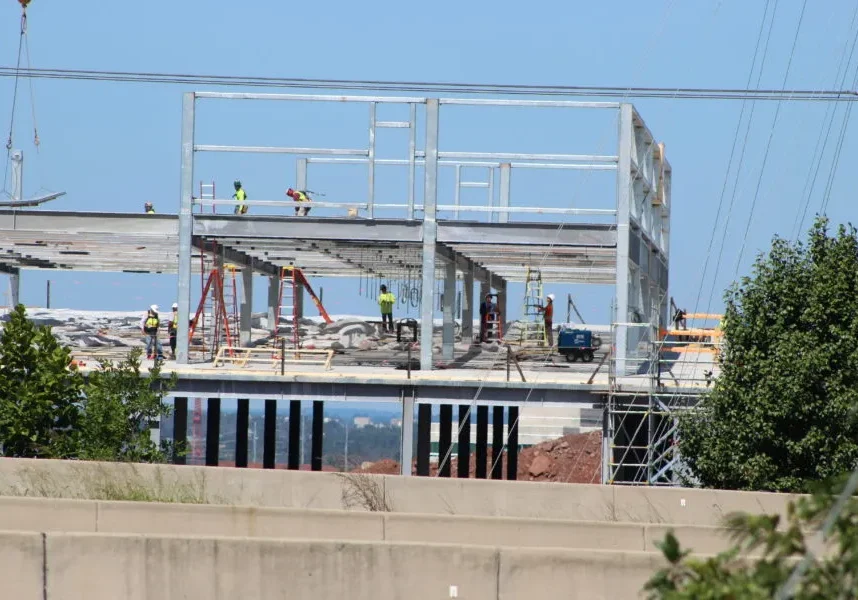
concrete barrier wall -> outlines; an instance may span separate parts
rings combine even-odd
[[[139,465],[15,459],[0,459],[0,495],[28,495],[70,498],[132,498],[147,494],[147,498],[168,501],[193,501],[216,504],[366,511],[369,497],[386,504],[390,511],[395,512],[654,523],[718,526],[724,515],[734,511],[784,513],[790,495],[709,490],[634,487],[385,476],[356,476],[326,473],[157,465]]]
[[[541,547],[658,552],[657,543],[663,539],[669,526],[635,523],[583,522],[560,520],[340,511],[130,502],[12,498],[0,498],[0,530],[24,530],[41,532],[167,535],[328,540],[346,539],[355,541],[460,544],[500,547]],[[706,526],[680,526],[674,528],[684,546],[702,554],[713,554],[728,548],[730,544],[725,530]]]
[[[26,600],[175,600],[189,598],[232,598],[320,600],[372,600],[460,598],[518,600],[537,598],[574,598],[603,599],[634,598],[658,564],[652,556],[643,553],[543,550],[495,549],[460,545],[424,545],[333,541],[319,542],[89,534],[61,534],[29,535],[2,533],[0,537],[0,574],[4,575],[4,597]]]

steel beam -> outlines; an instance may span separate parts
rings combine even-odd
[[[420,221],[396,221],[392,220],[376,221],[326,217],[306,217],[299,219],[288,217],[271,217],[246,215],[240,219],[223,215],[196,215],[194,227],[196,233],[205,237],[247,238],[256,240],[263,239],[331,240],[357,243],[386,242],[418,243],[422,241]]]
[[[474,312],[474,277],[475,267],[472,262],[464,274],[463,289],[464,287],[463,302],[462,327],[461,329],[463,341],[473,342],[474,336],[473,328]]]
[[[267,306],[268,331],[274,336],[278,329],[278,321],[279,317],[278,313],[280,279],[276,276],[268,276],[268,283]]]
[[[235,467],[244,468],[248,466],[248,441],[249,419],[249,399],[238,399],[237,403],[236,426],[235,463]]]
[[[507,480],[516,480],[518,467],[519,425],[519,406],[511,406],[508,408],[507,455],[508,459],[507,466]]]
[[[446,404],[440,406],[439,413],[439,441],[438,446],[439,476],[449,478],[451,475],[451,468],[452,454],[451,450],[452,436],[452,405]]]
[[[173,430],[173,464],[182,465],[186,464],[186,454],[188,450],[187,443],[188,409],[188,397],[174,397]]]
[[[503,467],[503,456],[502,451],[504,444],[504,407],[500,406],[493,407],[492,424],[492,460],[490,472],[492,479],[502,479]]]
[[[253,272],[252,267],[246,267],[241,270],[242,278],[242,293],[240,307],[239,341],[242,347],[247,347],[251,344],[252,326],[253,284]]]
[[[414,433],[414,394],[413,390],[404,390],[401,392],[402,416],[400,450],[400,475],[405,476],[411,476],[412,472]]]
[[[193,151],[195,124],[195,98],[192,92],[183,95],[181,155],[180,201],[178,223],[179,244],[178,259],[178,318],[176,360],[178,364],[187,364],[189,360],[189,326],[191,310],[190,286],[191,282],[191,264],[193,229],[193,213],[194,157]]]
[[[418,429],[417,452],[417,467],[416,471],[418,476],[429,476],[430,451],[432,406],[428,404],[418,404]]]
[[[323,461],[323,446],[324,424],[324,401],[313,401],[312,424],[311,455],[311,471],[322,471]]]
[[[206,422],[206,447],[205,462],[206,466],[218,466],[219,458],[221,402],[219,398],[209,398],[207,403]]]
[[[20,302],[20,270],[16,268],[14,269],[10,269],[9,275],[10,297],[10,308],[14,309]]]
[[[455,356],[454,313],[454,308],[456,297],[456,278],[457,270],[454,262],[448,262],[445,266],[445,278],[444,283],[442,335],[442,358],[446,361],[452,361]]]
[[[616,255],[616,276],[615,280],[616,306],[615,321],[622,323],[630,322],[630,312],[629,293],[631,282],[630,257],[630,247],[629,243],[632,191],[631,156],[632,151],[633,129],[632,115],[633,109],[631,104],[625,103],[620,106],[618,125],[618,161],[616,190],[617,196]],[[627,373],[628,337],[626,328],[618,327],[616,334],[614,359],[621,375]]]
[[[438,226],[438,242],[445,244],[492,244],[510,246],[544,245],[549,244],[555,247],[596,247],[613,248],[617,242],[617,235],[613,224],[585,224],[567,223],[561,228],[559,224],[541,223],[490,223],[441,221]]]
[[[478,479],[486,479],[487,471],[488,429],[488,406],[477,405],[476,432],[476,439],[475,458],[476,462],[475,469],[475,477]]]
[[[429,99],[426,106],[425,160],[426,164],[424,171],[424,218],[422,224],[423,255],[422,260],[422,284],[420,342],[420,362],[422,371],[429,372],[433,369],[433,331],[436,241],[438,231],[436,219],[439,127],[439,105],[437,99]]]
[[[458,412],[458,430],[457,447],[458,451],[457,472],[457,477],[467,479],[470,475],[471,415],[471,406],[464,404],[460,404]]]
[[[301,434],[301,400],[290,400],[289,423],[288,454],[287,459],[287,468],[291,470],[298,470],[300,466]]]
[[[277,400],[265,400],[264,425],[263,456],[263,469],[274,469],[276,465],[276,420]]]

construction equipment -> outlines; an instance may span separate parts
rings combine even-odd
[[[503,316],[498,310],[494,312],[487,312],[484,317],[484,322],[481,334],[485,343],[497,342],[500,343],[503,339]],[[498,294],[494,293],[490,293],[485,296],[493,300],[495,307],[498,307]]]
[[[274,330],[275,343],[280,343],[276,341],[285,338],[285,334],[289,335],[293,349],[300,348],[299,321],[299,294],[306,290],[316,306],[319,313],[328,325],[333,322],[300,268],[290,266],[281,268],[278,307],[275,315],[276,323]]]
[[[545,346],[547,342],[543,309],[543,301],[544,297],[542,280],[540,270],[528,267],[526,272],[524,306],[523,311],[523,320],[520,326],[520,346]]]
[[[574,362],[580,359],[584,362],[590,362],[593,360],[595,351],[601,347],[602,340],[600,336],[594,335],[592,331],[584,329],[561,329],[558,338],[558,353],[563,354],[568,362]]]

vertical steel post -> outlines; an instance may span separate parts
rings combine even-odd
[[[418,405],[418,428],[417,451],[417,476],[429,476],[430,445],[431,441],[431,427],[432,405],[424,403]]]
[[[253,286],[253,280],[252,259],[251,264],[242,267],[242,296],[240,306],[240,334],[239,338],[241,347],[246,347],[251,344],[252,324]]]
[[[299,285],[295,291],[293,301],[295,306],[294,313],[298,319],[304,318],[304,303],[305,289],[303,285]],[[296,322],[293,326],[299,326]]]
[[[289,425],[287,468],[290,470],[298,470],[300,466],[301,432],[301,400],[290,400]]]
[[[474,338],[473,326],[474,312],[474,300],[473,296],[474,288],[474,274],[475,268],[474,263],[469,261],[467,269],[464,274],[463,289],[464,287],[463,302],[462,327],[461,329],[463,341],[472,342]]]
[[[457,442],[458,449],[457,477],[468,479],[470,472],[470,451],[471,437],[470,433],[471,429],[470,409],[470,405],[459,405],[459,429]]]
[[[187,364],[189,360],[189,323],[191,311],[191,298],[190,294],[191,278],[191,257],[193,229],[192,201],[194,174],[195,93],[189,92],[183,95],[180,195],[179,220],[178,279],[178,292],[177,296],[178,310],[177,351],[176,363]]]
[[[612,405],[613,399],[609,396],[604,409],[603,409],[601,461],[601,483],[604,485],[612,482],[609,474],[611,458],[610,454],[613,441],[610,421],[612,418]]]
[[[631,283],[630,254],[630,215],[632,196],[631,160],[633,133],[632,105],[627,102],[620,105],[618,124],[618,155],[616,189],[617,201],[616,290],[616,319],[622,323],[629,322],[629,291]],[[621,376],[627,374],[628,340],[628,329],[621,326],[617,331],[614,355],[617,370]]]
[[[414,428],[414,397],[413,392],[403,389],[401,397],[402,405],[401,441],[400,448],[400,474],[403,476],[412,476]]]
[[[497,298],[497,302],[500,322],[499,326],[503,332],[503,325],[508,321],[507,304],[507,280],[498,278],[498,283],[496,287],[498,295]]]
[[[279,315],[277,314],[279,301],[279,289],[280,281],[278,277],[274,276],[269,276],[268,281],[267,307],[268,329],[272,335],[276,335],[278,328],[278,323]]]
[[[296,186],[299,191],[307,190],[308,185],[308,160],[305,158],[299,158],[296,162]]]
[[[433,327],[437,224],[436,220],[439,127],[439,99],[428,99],[426,109],[427,116],[426,131],[424,198],[423,235],[421,317],[420,340],[420,355],[421,371],[428,372],[432,370]]]
[[[13,268],[9,274],[10,298],[10,308],[13,309],[20,303],[20,269]]]
[[[311,453],[311,471],[321,471],[323,462],[323,446],[324,424],[324,401],[313,401],[312,426]]]
[[[413,102],[410,106],[410,112],[409,121],[410,127],[409,134],[409,167],[408,180],[409,184],[408,195],[407,219],[411,221],[414,217],[415,191],[416,175],[416,147],[417,125],[417,106]]]
[[[439,471],[439,477],[451,477],[451,467],[452,455],[451,451],[452,437],[452,405],[448,404],[444,404],[440,406],[439,422],[439,444],[438,449]]]
[[[249,417],[249,399],[237,399],[236,429],[235,466],[239,468],[246,468],[248,465],[248,439]]]
[[[454,359],[455,353],[454,306],[456,295],[456,265],[454,261],[450,261],[445,265],[446,269],[443,302],[442,347],[442,355],[443,359],[449,361]]]
[[[494,406],[492,418],[492,456],[491,479],[502,479],[503,467],[503,461],[502,454],[504,435],[504,406]]]
[[[500,166],[500,179],[499,202],[499,207],[503,209],[510,206],[511,169],[511,163],[502,163]],[[503,210],[499,212],[498,220],[502,223],[505,223],[509,221],[509,212]]]
[[[264,425],[263,456],[263,468],[268,469],[274,469],[276,465],[276,420],[277,400],[265,400]]]
[[[173,463],[179,465],[186,465],[187,441],[188,411],[188,397],[174,397],[173,430],[173,442],[174,446]]]
[[[459,217],[460,196],[461,192],[461,170],[462,166],[458,163],[455,167],[455,179],[454,202],[455,207],[454,214],[454,219],[458,219]]]
[[[46,308],[50,309],[51,291],[51,280],[47,280],[46,293]]]
[[[487,195],[488,199],[488,203],[489,207],[494,207],[494,167],[488,167]],[[494,210],[488,214],[490,215],[489,220],[490,222],[495,221],[494,216]]]
[[[482,405],[477,406],[477,424],[475,458],[476,463],[475,468],[475,477],[479,479],[486,479],[487,473],[488,423],[488,406]]]
[[[221,407],[220,398],[209,398],[207,403],[206,420],[206,457],[205,455],[206,466],[218,466],[219,459],[220,425],[220,419]]]
[[[368,218],[374,218],[374,203],[375,181],[376,127],[377,104],[374,102],[369,102],[370,120],[368,156]]]
[[[508,458],[507,469],[507,480],[517,480],[518,460],[519,438],[519,406],[509,406],[508,411],[507,453]]]

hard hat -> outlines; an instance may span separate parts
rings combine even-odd
[[[147,207],[148,207],[152,206],[152,202],[145,202],[144,206]]]
[[[149,307],[151,311],[156,312],[158,312],[159,308],[158,305],[154,304]]]
[[[234,186],[237,188],[241,187],[241,185],[242,185],[240,180],[235,180],[234,182]]]
[[[173,309],[177,309],[178,308],[178,304],[177,303],[173,303],[172,307]]]
[[[552,293],[547,295],[547,299],[553,301],[555,299],[555,295]]]

